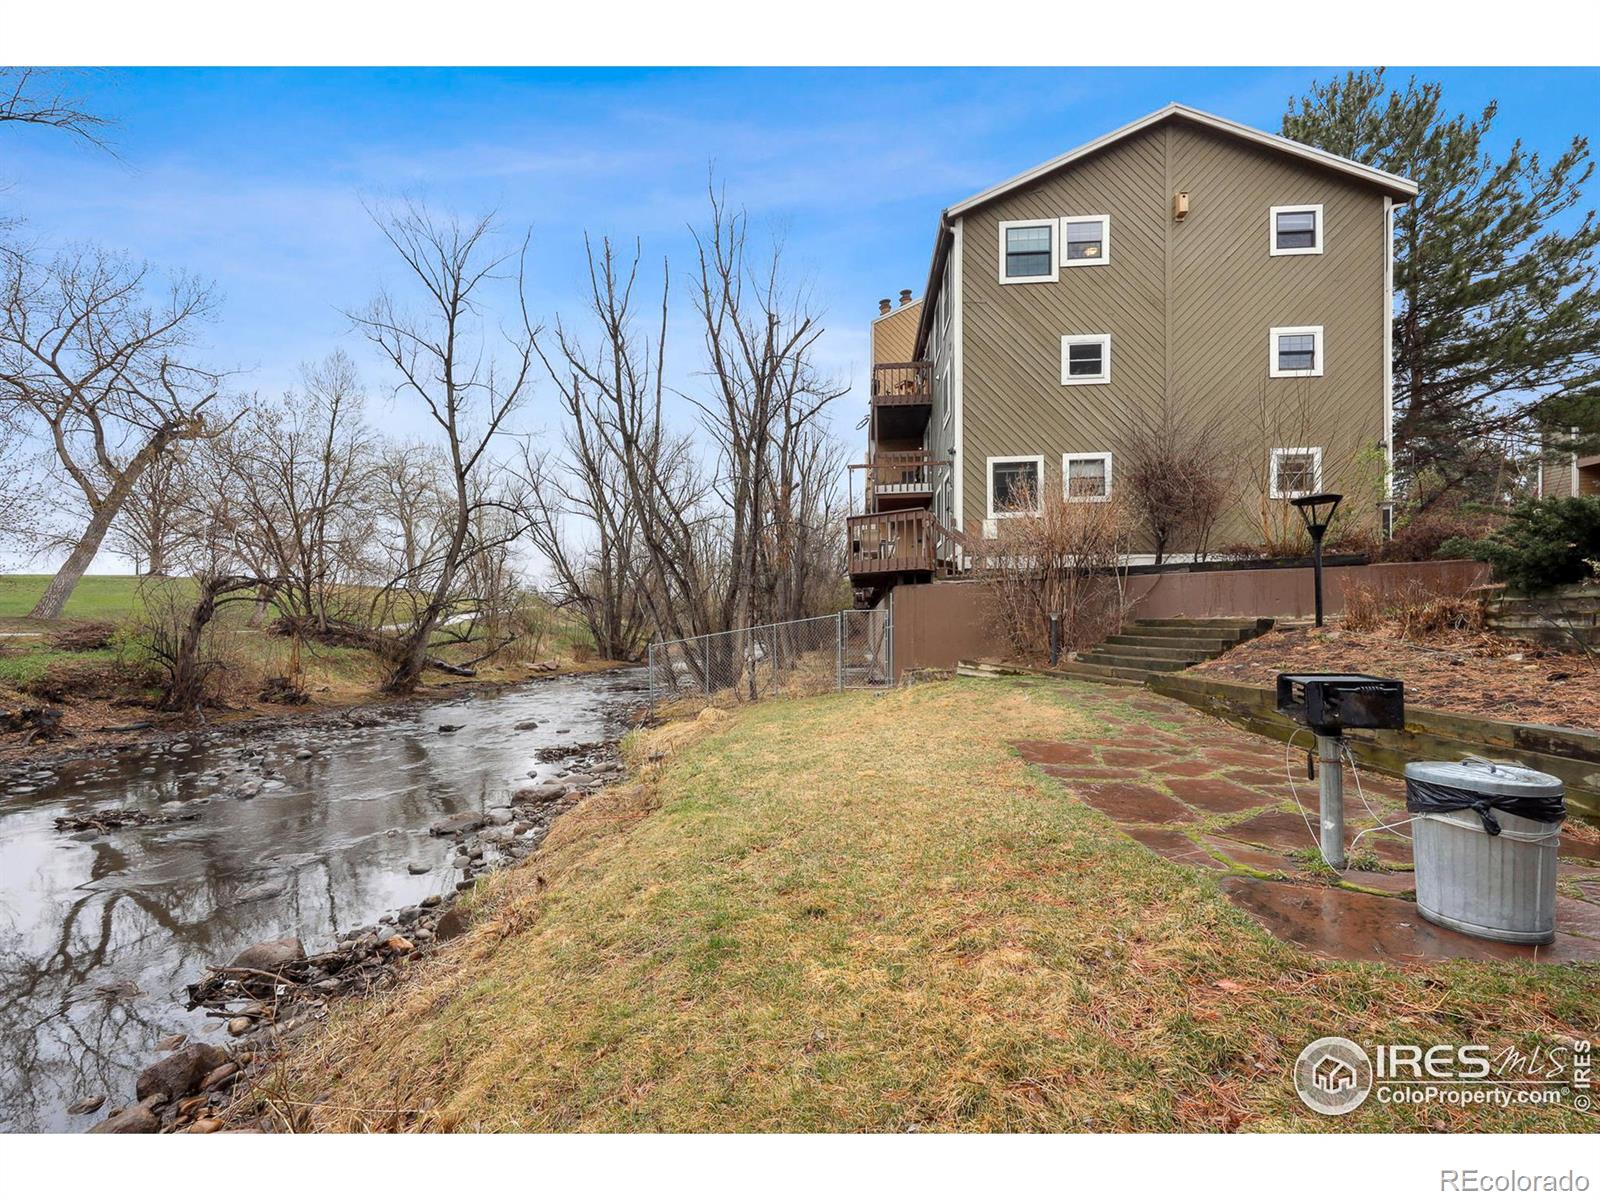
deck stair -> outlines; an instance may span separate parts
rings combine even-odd
[[[1051,673],[1100,682],[1139,685],[1156,674],[1180,671],[1199,662],[1217,657],[1235,645],[1267,631],[1274,624],[1270,618],[1151,618],[1126,623],[1120,633],[1055,668]]]

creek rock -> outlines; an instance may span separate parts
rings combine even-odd
[[[286,937],[252,945],[239,953],[230,965],[237,968],[276,973],[287,964],[306,957],[303,944],[298,937]]]
[[[487,811],[490,824],[498,826],[510,824],[516,818],[512,808],[496,807]]]
[[[467,921],[461,913],[454,906],[443,912],[439,917],[434,929],[434,936],[437,941],[442,942],[450,940],[460,936],[466,931]]]
[[[428,863],[417,861],[407,862],[407,870],[410,875],[422,875],[427,874],[433,869]]]
[[[568,787],[564,784],[544,784],[520,789],[512,796],[513,802],[521,804],[532,803],[546,803],[562,799],[566,794]]]
[[[429,831],[433,836],[452,837],[474,832],[484,827],[488,822],[488,818],[482,813],[460,813],[435,820],[429,827]]]
[[[96,1111],[104,1105],[108,1097],[102,1094],[82,1098],[69,1105],[66,1111],[71,1115],[85,1115]]]
[[[127,1108],[91,1127],[89,1133],[118,1134],[149,1134],[158,1133],[161,1128],[161,1120],[150,1108],[143,1105],[135,1105]]]
[[[143,1101],[161,1093],[169,1097],[183,1097],[195,1091],[206,1076],[227,1061],[227,1054],[222,1048],[205,1043],[193,1043],[145,1068],[138,1078],[135,1091],[137,1099]]]

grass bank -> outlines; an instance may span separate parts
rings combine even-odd
[[[479,885],[477,925],[394,992],[337,1008],[326,1033],[299,1047],[244,1108],[265,1105],[300,1128],[478,1130],[1346,1130],[1591,1129],[1590,1118],[1572,1111],[1369,1104],[1344,1119],[1319,1118],[1302,1107],[1289,1082],[1294,1058],[1311,1038],[1336,1033],[1362,1041],[1544,1043],[1553,1035],[1590,1036],[1600,1017],[1594,969],[1458,963],[1399,967],[1322,960],[1273,939],[1220,895],[1212,878],[1152,855],[1009,749],[1012,740],[1096,738],[1103,720],[1060,685],[957,679],[880,696],[858,693],[770,703],[640,734],[628,751],[645,767],[641,782],[593,797],[561,821],[529,864]]]

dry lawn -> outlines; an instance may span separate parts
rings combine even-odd
[[[1307,1040],[1334,1032],[1361,1040],[1543,1043],[1556,1036],[1590,1036],[1600,1021],[1600,977],[1592,968],[1470,964],[1396,968],[1320,960],[1274,940],[1220,896],[1213,879],[1153,856],[1013,753],[1014,739],[1096,737],[1111,692],[1031,682],[955,680],[877,696],[860,692],[752,706],[641,734],[628,748],[642,781],[591,798],[566,817],[527,865],[479,886],[476,926],[392,993],[337,1007],[327,1031],[301,1046],[240,1108],[241,1122],[268,1112],[295,1129],[853,1131],[1592,1129],[1573,1110],[1410,1108],[1372,1103],[1337,1121],[1310,1114],[1292,1093],[1291,1064]]]

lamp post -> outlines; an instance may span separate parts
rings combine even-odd
[[[1313,551],[1315,605],[1315,625],[1320,628],[1324,623],[1322,575],[1322,542],[1342,496],[1338,494],[1316,494],[1294,498],[1290,501],[1299,511],[1306,528],[1312,539]]]

